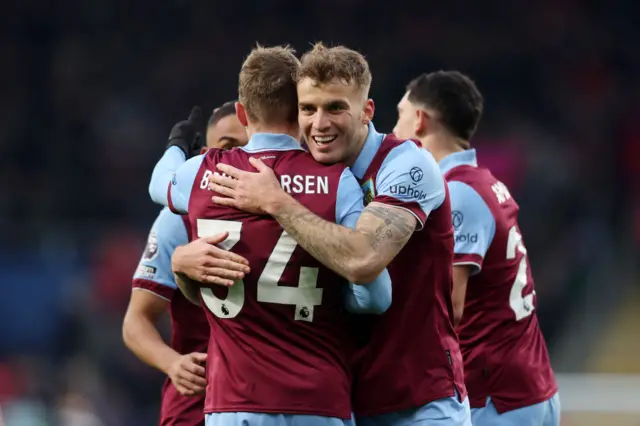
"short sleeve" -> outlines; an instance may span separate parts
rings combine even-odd
[[[495,220],[489,208],[483,199],[471,186],[459,181],[448,182],[452,211],[452,218],[455,242],[454,251],[454,265],[470,265],[474,268],[473,273],[478,273],[482,267],[483,260],[495,234]]]
[[[171,257],[176,247],[188,243],[187,232],[182,217],[171,213],[168,208],[164,208],[159,214],[150,231],[145,249],[133,277],[133,288],[152,292],[170,301],[177,286],[174,280],[171,265]]]
[[[409,140],[391,150],[383,162],[376,178],[376,194],[373,201],[382,203],[406,209],[412,213],[418,221],[418,229],[422,229],[430,212],[441,206],[446,197],[445,183],[436,161],[429,152],[420,148]]]
[[[194,182],[204,158],[204,155],[195,156],[184,162],[184,153],[177,147],[173,146],[168,149],[160,160],[156,165],[153,171],[149,188],[149,193],[153,201],[164,206],[169,207],[172,212],[182,214],[187,212],[191,193]]]
[[[364,207],[363,202],[363,196],[362,191],[355,177],[349,168],[345,168],[340,178],[338,186],[336,204],[336,223],[354,229]]]

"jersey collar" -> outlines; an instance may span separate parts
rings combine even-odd
[[[377,152],[381,145],[385,135],[377,132],[372,122],[370,122],[368,126],[368,134],[364,144],[355,162],[351,168],[352,173],[359,179],[362,179],[367,170],[371,164]]]
[[[442,173],[444,174],[456,167],[463,165],[467,165],[477,167],[476,149],[469,149],[467,150],[453,153],[448,155],[441,160],[439,164]]]
[[[279,151],[300,150],[304,150],[296,139],[288,135],[284,134],[256,133],[250,137],[248,144],[241,148],[242,149],[250,153],[265,151]]]

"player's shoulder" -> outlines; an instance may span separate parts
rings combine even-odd
[[[423,184],[430,183],[444,188],[444,181],[436,160],[431,153],[417,145],[416,141],[409,139],[403,140],[393,137],[393,144],[387,147],[387,151],[384,159],[381,165],[380,170],[384,175],[405,176],[414,184]]]
[[[292,150],[284,152],[277,164],[290,170],[295,170],[299,174],[319,174],[326,175],[331,174],[339,176],[347,167],[345,164],[341,163],[327,164],[321,163],[315,160],[311,153],[303,150]]]

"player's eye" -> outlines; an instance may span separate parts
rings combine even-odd
[[[300,111],[309,113],[315,111],[315,108],[310,105],[302,105],[299,107]]]

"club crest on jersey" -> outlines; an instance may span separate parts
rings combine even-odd
[[[148,237],[147,244],[144,251],[143,258],[145,260],[150,261],[156,258],[158,253],[158,241],[157,236],[155,230],[151,230],[151,231]]]
[[[375,199],[375,190],[373,182],[371,178],[364,182],[361,186],[361,188],[363,192],[363,198],[364,206],[366,206]]]

